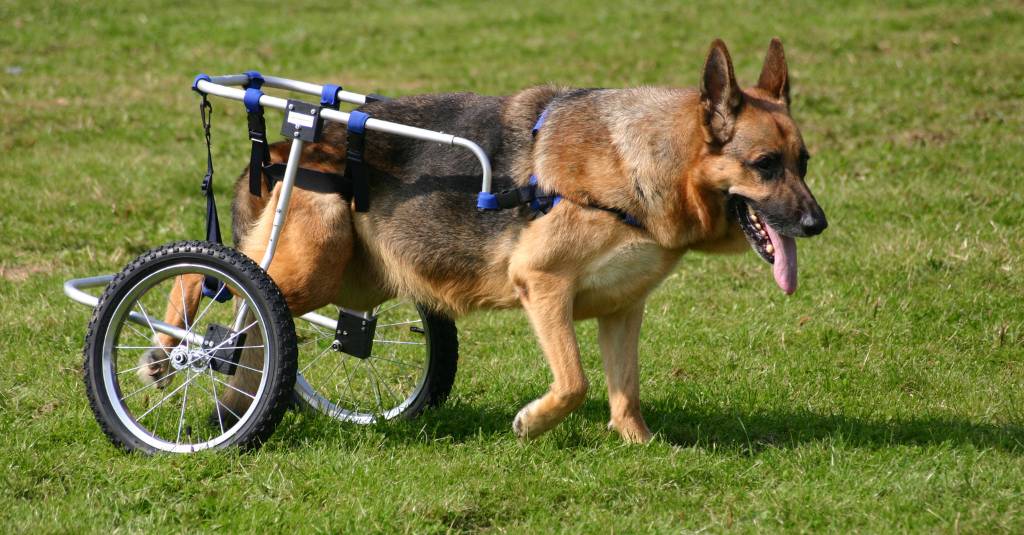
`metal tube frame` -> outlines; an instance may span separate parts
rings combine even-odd
[[[471,140],[452,135],[397,123],[371,118],[366,121],[365,129],[416,139],[460,147],[470,151],[479,161],[482,171],[482,192],[490,193],[492,185],[492,172],[489,160],[482,148]],[[259,265],[267,271],[274,256],[285,221],[302,151],[303,141],[293,138],[267,249]],[[250,82],[249,76],[243,74],[210,77],[210,81],[200,79],[194,87],[202,93],[240,101],[244,99],[245,91],[229,86],[240,86]],[[115,275],[103,275],[69,280],[64,283],[64,293],[74,301],[93,308],[98,305],[98,298],[84,291],[84,289],[109,285]],[[129,316],[130,320],[142,325],[151,325],[156,331],[181,339],[187,337],[189,343],[203,344],[203,337],[157,319],[133,311]],[[323,90],[323,85],[272,76],[264,76],[263,86],[320,96]],[[323,119],[343,124],[348,124],[349,113],[324,107],[319,113]],[[286,99],[264,94],[260,97],[259,105],[284,111],[288,105]],[[301,316],[304,320],[334,330],[336,326],[336,320],[312,312]],[[366,95],[339,89],[336,96],[341,101],[359,105],[367,103]],[[247,312],[245,303],[237,311],[233,328],[239,330]]]

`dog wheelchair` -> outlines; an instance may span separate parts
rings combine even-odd
[[[413,303],[392,300],[366,312],[331,306],[294,319],[280,291],[268,274],[287,217],[292,190],[305,171],[300,166],[303,145],[318,141],[325,122],[345,124],[350,136],[347,173],[361,162],[361,144],[350,141],[367,130],[460,147],[473,153],[483,170],[478,209],[494,207],[489,157],[476,143],[456,136],[372,118],[359,111],[342,112],[340,103],[358,106],[384,97],[354,93],[335,85],[320,85],[250,72],[225,76],[197,76],[192,87],[200,96],[209,163],[203,185],[207,198],[207,240],[175,242],[144,252],[118,274],[66,280],[63,291],[70,299],[93,308],[84,350],[84,378],[90,405],[105,434],[116,445],[128,451],[187,453],[212,448],[257,446],[268,438],[289,407],[297,403],[341,421],[365,424],[415,415],[428,406],[442,403],[450,391],[456,371],[458,344],[455,323]],[[210,147],[210,96],[245,102],[249,117],[249,132],[253,145],[251,170],[258,181],[267,145],[263,108],[284,111],[281,133],[291,141],[266,250],[258,264],[237,250],[222,245],[212,184],[213,168]],[[320,96],[319,105],[263,94],[263,87]],[[366,184],[356,175],[352,184],[353,203],[359,212]],[[85,290],[106,287],[100,296]]]

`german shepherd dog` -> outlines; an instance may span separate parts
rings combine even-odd
[[[638,343],[646,296],[672,271],[685,251],[737,252],[746,241],[772,268],[776,282],[787,295],[797,288],[796,238],[817,235],[827,227],[826,217],[804,181],[809,154],[790,112],[790,81],[781,41],[773,39],[756,87],[740,90],[725,43],[715,39],[707,55],[698,88],[571,89],[552,86],[534,87],[505,97],[453,94],[413,96],[367,104],[360,109],[372,117],[450,133],[479,142],[493,163],[496,190],[524,186],[533,174],[542,188],[564,198],[545,215],[526,208],[481,212],[474,209],[480,169],[476,159],[459,149],[368,131],[365,156],[370,176],[370,210],[359,213],[340,195],[295,189],[280,242],[269,271],[296,317],[331,303],[363,311],[393,297],[407,298],[453,318],[476,309],[524,308],[554,377],[547,392],[518,411],[512,426],[517,437],[533,438],[554,427],[583,402],[589,385],[580,361],[573,321],[596,318],[610,405],[610,426],[629,442],[645,442],[653,438],[639,405]],[[232,229],[236,247],[257,262],[264,255],[281,187],[264,184],[261,197],[248,193],[248,170],[237,180]],[[303,167],[343,175],[346,156],[346,129],[329,124],[321,141],[303,147]],[[168,369],[155,363],[139,370],[145,381],[160,381]],[[192,315],[201,298],[198,280],[184,288]],[[221,400],[241,415],[249,400],[226,394]],[[272,145],[272,161],[287,160],[287,142]],[[182,325],[178,308],[168,306],[166,322]],[[532,127],[546,109],[546,122],[534,137]]]

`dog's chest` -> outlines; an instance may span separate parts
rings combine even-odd
[[[589,301],[632,301],[645,295],[665,277],[674,264],[671,254],[651,241],[638,241],[625,242],[595,258],[585,267],[577,286],[577,295]]]

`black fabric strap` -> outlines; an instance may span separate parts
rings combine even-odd
[[[202,184],[202,190],[206,199],[206,240],[220,244],[222,240],[213,186],[214,169],[213,169],[210,128],[211,130],[212,106],[204,93],[200,106],[200,110],[207,151],[207,169]]]
[[[350,202],[353,197],[353,190],[351,181],[342,175],[322,172],[300,167],[297,172],[295,186],[301,189],[321,193],[337,193]],[[263,168],[268,179],[269,187],[273,188],[277,182],[282,181],[287,166],[283,163],[274,163]]]
[[[369,179],[367,167],[364,161],[365,137],[365,125],[370,116],[365,113],[354,109],[350,114],[349,120],[347,124],[347,151],[345,177],[351,185],[356,212],[366,212],[369,208]]]
[[[250,193],[258,198],[261,194],[261,170],[270,159],[263,106],[258,106],[257,111],[247,112],[249,137],[252,143],[250,158],[250,174],[249,179]]]
[[[202,190],[206,199],[206,241],[223,244],[213,186],[214,169],[212,160],[211,131],[212,106],[209,101],[206,94],[202,94],[203,98],[200,104],[201,117],[207,151],[207,169],[202,184]],[[207,275],[203,279],[202,294],[219,302],[224,302],[231,298],[232,294],[228,291],[224,291],[225,285],[215,277]]]
[[[536,197],[536,186],[524,186],[522,187],[505,190],[495,194],[499,209],[508,209],[515,208],[522,205],[531,203]]]

